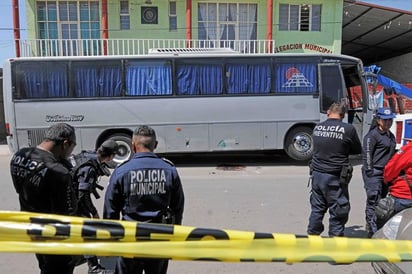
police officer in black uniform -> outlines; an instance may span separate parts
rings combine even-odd
[[[376,126],[369,131],[365,136],[363,141],[362,162],[363,163],[362,172],[367,199],[366,200],[365,215],[366,219],[366,228],[369,239],[379,228],[380,224],[377,223],[377,218],[375,212],[375,207],[381,197],[385,197],[387,193],[387,187],[383,182],[383,172],[386,164],[395,152],[396,145],[395,136],[390,131],[395,115],[390,108],[379,108],[376,114]]]
[[[76,200],[70,170],[71,166],[67,159],[72,152],[76,144],[76,139],[74,127],[64,123],[59,123],[51,126],[47,129],[44,140],[36,147],[23,148],[14,154],[10,163],[10,171],[14,186],[19,196],[20,207],[22,211],[26,211],[42,213],[70,215],[75,213]],[[42,274],[72,274],[75,266],[75,262],[72,256],[67,255],[35,254]]]
[[[105,196],[104,211],[104,218],[111,219],[116,219],[131,220],[143,222],[166,223],[181,224],[182,220],[184,205],[184,194],[180,178],[176,169],[172,163],[164,159],[160,158],[153,152],[157,145],[156,135],[154,130],[150,127],[146,126],[140,126],[134,131],[132,139],[132,144],[135,154],[132,159],[117,167],[112,174]],[[168,259],[119,258],[116,265],[116,273],[123,274],[133,273],[160,274],[167,272],[168,263]]]
[[[110,176],[110,172],[108,168],[108,163],[112,161],[118,151],[118,145],[114,140],[110,139],[102,143],[95,153],[89,152],[82,152],[84,156],[81,157],[87,157],[87,160],[80,164],[79,166],[75,167],[74,176],[73,176],[78,186],[78,194],[79,198],[78,205],[78,215],[85,217],[99,218],[98,212],[94,204],[93,204],[91,195],[93,194],[97,200],[100,198],[96,188],[103,189],[98,183],[101,176]]]
[[[348,186],[352,172],[349,160],[349,154],[361,154],[361,144],[356,131],[352,125],[342,122],[345,115],[345,108],[343,104],[333,103],[330,107],[327,112],[328,119],[315,126],[313,133],[313,142],[314,152],[311,164],[311,168],[312,186],[310,199],[311,209],[307,231],[308,235],[319,235],[324,231],[323,218],[325,214],[329,209],[329,236],[344,236],[344,227],[348,219],[350,208]]]
[[[110,139],[102,143],[95,153],[91,152],[83,151],[78,157],[82,159],[85,158],[82,163],[75,167],[73,173],[73,179],[78,187],[78,198],[77,215],[79,216],[98,219],[99,217],[98,211],[93,203],[91,195],[93,194],[96,199],[100,198],[96,188],[104,189],[98,183],[101,176],[109,176],[110,172],[107,167],[107,163],[111,162],[117,153],[118,151],[118,145],[114,140]],[[96,256],[85,255],[88,265],[89,270],[88,271],[89,274],[105,273],[105,268],[101,266]]]

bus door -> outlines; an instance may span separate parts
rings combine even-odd
[[[345,115],[344,122],[352,124],[355,128],[360,139],[362,140],[364,120],[364,111],[362,93],[362,82],[359,77],[356,66],[351,66],[351,68],[345,69],[342,68],[341,64],[337,63],[326,63],[322,64],[319,64],[319,74],[320,110],[320,120],[322,121],[327,119],[326,113],[330,105],[335,102],[342,102],[346,104],[347,110],[347,115]]]

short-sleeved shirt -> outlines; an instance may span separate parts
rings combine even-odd
[[[348,156],[351,154],[361,154],[361,143],[355,128],[350,124],[340,121],[342,120],[329,118],[329,119],[316,125],[313,131],[313,142],[314,152],[312,160],[312,164],[313,170],[332,174],[339,173],[343,166],[349,165],[349,160]]]

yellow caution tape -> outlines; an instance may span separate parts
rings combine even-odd
[[[347,238],[343,237],[327,238],[316,236],[302,236],[290,234],[262,233],[243,231],[201,228],[184,226],[109,220],[93,220],[84,218],[24,212],[14,212],[0,211],[0,252],[36,253],[53,254],[93,254],[101,256],[145,257],[156,258],[169,258],[175,260],[206,260],[232,262],[283,262],[287,263],[306,262],[326,262],[342,264],[357,262],[386,261],[391,262],[412,261],[412,241],[396,241],[372,239]]]

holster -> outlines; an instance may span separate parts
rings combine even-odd
[[[309,168],[309,175],[312,176],[313,172],[312,160],[311,162],[310,160],[308,164]]]
[[[173,224],[175,223],[175,219],[174,212],[168,207],[167,209],[160,212],[161,222],[161,223],[166,224]]]
[[[353,168],[351,164],[346,165],[348,166],[343,166],[340,175],[340,184],[349,184],[352,177],[353,172]]]

